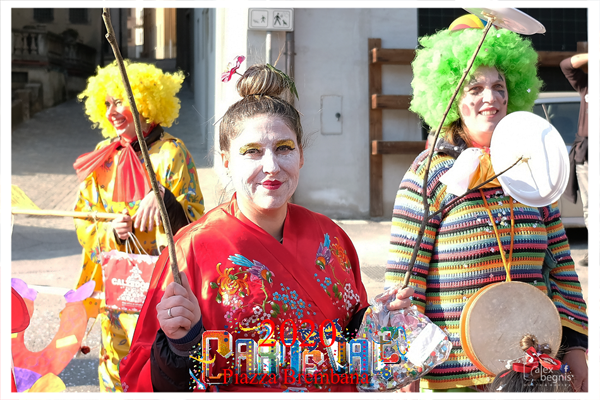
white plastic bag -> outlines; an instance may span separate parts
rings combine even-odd
[[[367,392],[395,390],[407,385],[421,377],[448,359],[452,346],[446,334],[426,316],[418,311],[414,305],[406,309],[395,311],[389,311],[387,307],[388,302],[384,303],[379,300],[383,294],[376,297],[373,305],[368,308],[356,338],[366,339],[372,344],[373,363],[368,384],[358,384],[358,390]]]

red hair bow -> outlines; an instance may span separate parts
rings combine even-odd
[[[545,354],[538,354],[534,347],[530,347],[526,352],[527,354],[527,358],[525,363],[513,363],[512,367],[514,371],[524,373],[529,373],[540,365],[544,368],[551,370],[560,370],[561,362]]]

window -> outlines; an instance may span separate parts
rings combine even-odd
[[[34,20],[37,22],[44,23],[51,22],[54,20],[53,11],[55,11],[51,8],[34,8],[33,11]]]
[[[546,115],[542,107],[543,103],[546,107],[550,123],[558,130],[569,149],[569,151],[575,139],[578,129],[578,120],[580,104],[580,97],[576,94],[571,98],[558,99],[546,98],[538,98],[532,112],[546,120]]]
[[[11,81],[14,83],[28,83],[28,72],[20,72],[12,71],[12,77]]]
[[[70,8],[69,11],[69,22],[75,24],[87,24],[88,22],[88,9],[82,8]]]

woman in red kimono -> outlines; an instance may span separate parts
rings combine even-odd
[[[270,326],[275,330],[271,338],[279,339],[283,324],[307,329],[314,322],[313,339],[318,336],[319,326],[331,327],[330,320],[351,334],[358,329],[368,304],[366,291],[361,280],[358,256],[348,236],[331,219],[288,202],[298,185],[299,172],[304,162],[301,124],[297,110],[280,96],[289,86],[289,78],[268,65],[250,67],[236,85],[242,99],[229,108],[220,125],[220,146],[223,165],[231,179],[236,192],[230,202],[220,206],[180,232],[175,239],[182,285],[174,284],[168,263],[168,253],[164,252],[155,269],[150,291],[140,316],[130,353],[121,363],[120,370],[124,391],[186,391],[205,389],[200,370],[221,371],[225,368],[234,369],[236,355],[216,358],[214,364],[200,363],[203,330],[227,331],[224,342],[234,343],[238,339],[253,339],[255,343],[268,336],[259,327]],[[218,385],[218,391],[355,391],[356,385],[317,385],[305,382],[295,385],[279,376],[277,380],[255,384],[248,381]],[[323,343],[316,346],[325,358],[315,355],[312,371],[325,372],[330,366]],[[395,294],[396,299],[387,307],[397,309],[409,306],[412,289],[408,288]],[[281,365],[292,363],[289,348]],[[209,353],[204,359],[213,358]]]

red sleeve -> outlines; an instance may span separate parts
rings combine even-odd
[[[355,248],[349,237],[344,233],[344,235],[348,242],[347,250],[349,258],[350,258],[356,286],[359,291],[360,299],[360,304],[355,311],[358,311],[369,306],[368,295],[366,290],[362,281],[361,269],[360,267],[359,258]]]
[[[156,305],[160,302],[164,292],[163,285],[167,277],[171,276],[169,268],[169,255],[167,250],[163,251],[156,264],[151,280],[149,290],[138,320],[134,334],[129,354],[121,360],[119,367],[120,376],[123,389],[127,392],[152,392],[153,390],[151,379],[150,358],[150,354],[157,332],[160,328],[156,315]]]
[[[154,269],[147,296],[138,319],[129,354],[121,360],[119,368],[123,390],[131,392],[152,392],[151,366],[150,355],[160,325],[157,318],[156,307],[161,301],[167,285],[173,281],[170,265],[170,260],[168,247],[161,254]],[[193,291],[197,287],[195,280],[198,277],[194,267],[195,263],[193,245],[194,231],[199,229],[198,221],[181,229],[174,238],[179,270],[185,271]]]
[[[355,312],[360,310],[369,306],[368,297],[367,292],[362,281],[361,269],[358,255],[351,239],[343,229],[332,221],[331,221],[337,228],[339,237],[342,239],[344,247],[347,253],[347,255],[352,267],[352,271],[356,287],[360,298],[360,302],[357,306]]]
[[[368,297],[367,292],[362,281],[361,269],[358,255],[350,237],[347,234],[342,228],[329,218],[321,214],[308,211],[318,223],[320,225],[322,232],[331,234],[335,231],[335,235],[339,238],[343,247],[346,251],[349,262],[350,262],[355,285],[357,289],[360,301],[356,306],[354,313],[356,313],[369,306]]]

